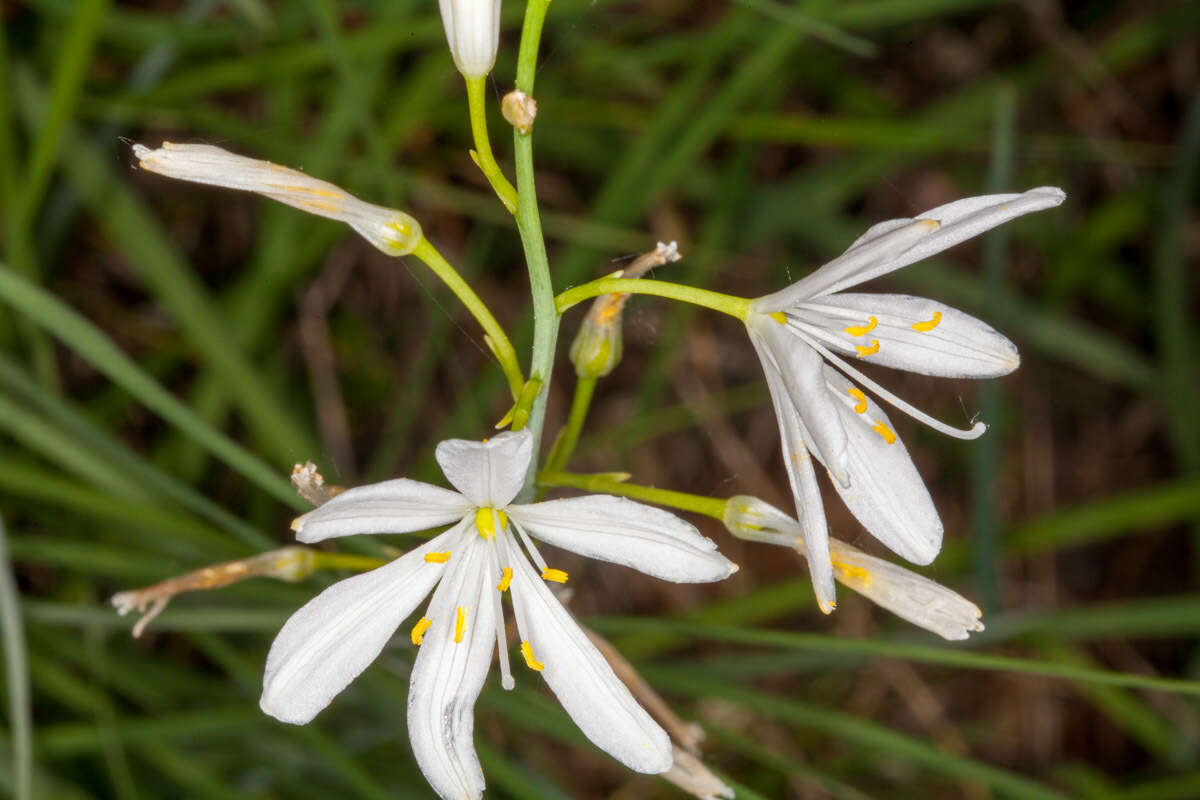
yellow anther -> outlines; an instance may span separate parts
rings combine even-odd
[[[497,517],[502,531],[507,525],[507,515],[502,511],[487,507],[477,509],[475,520],[476,528],[481,538],[488,540],[494,539],[496,532],[496,519]]]
[[[541,575],[543,579],[560,583],[565,583],[568,579],[568,572],[561,570],[547,567],[542,570]]]
[[[914,324],[910,327],[919,332],[928,332],[939,326],[943,314],[939,311],[934,311],[931,319],[927,321],[920,321]]]
[[[878,339],[873,339],[870,346],[855,346],[855,348],[858,352],[858,357],[864,357],[879,352],[880,346]]]
[[[504,592],[509,588],[513,575],[512,569],[509,567],[504,567],[502,575],[502,580],[498,583],[496,587],[499,592]]]
[[[786,315],[782,312],[773,312],[769,314],[770,318],[771,318],[781,325],[786,325],[787,321]]]
[[[889,445],[893,444],[896,440],[897,437],[885,423],[881,421],[877,421],[872,427],[872,430],[876,431],[885,441]]]
[[[531,644],[526,640],[521,643],[520,649],[526,664],[529,668],[536,671],[540,671],[544,670],[545,664],[535,659]]]
[[[446,551],[444,552],[434,552],[426,553],[424,557],[425,562],[430,563],[445,563],[451,558],[451,551]]]
[[[460,606],[457,609],[455,627],[454,641],[459,644],[463,638],[466,626],[466,616],[467,608]]]
[[[859,414],[865,413],[868,407],[866,395],[859,389],[852,387],[847,390],[848,394],[856,400],[858,404],[853,407],[854,411]]]
[[[860,326],[853,326],[845,328],[844,332],[854,337],[864,336],[871,331],[877,326],[879,320],[874,316],[869,316],[867,324]]]
[[[857,566],[850,565],[834,559],[832,564],[842,582],[847,585],[853,587],[864,587],[869,586],[872,580],[872,575],[867,569]]]
[[[411,634],[411,640],[413,644],[418,646],[422,644],[424,634],[432,624],[432,620],[423,616],[412,629]]]

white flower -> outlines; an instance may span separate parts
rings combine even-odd
[[[930,256],[1024,214],[1057,206],[1066,198],[1059,188],[1041,187],[1023,193],[968,198],[932,209],[914,218],[878,223],[852,244],[845,253],[784,290],[754,301],[746,318],[748,332],[761,361],[780,428],[785,463],[798,510],[818,604],[826,614],[834,607],[834,577],[825,518],[809,452],[825,467],[844,502],[871,534],[908,561],[927,565],[941,549],[943,527],[930,496],[887,415],[858,386],[939,431],[961,438],[975,438],[986,429],[981,422],[965,432],[938,422],[879,386],[839,355],[929,375],[982,378],[1008,374],[1020,364],[1016,346],[983,322],[938,302],[905,295],[847,293],[843,290]]]
[[[512,688],[501,598],[510,589],[525,664],[541,674],[573,720],[594,743],[635,771],[660,774],[673,764],[668,736],[644,711],[544,582],[566,582],[567,573],[547,566],[529,536],[582,555],[626,565],[660,578],[683,583],[721,580],[736,570],[694,527],[671,514],[623,498],[595,495],[523,505],[514,504],[532,455],[532,438],[526,432],[502,434],[486,442],[451,440],[440,443],[435,456],[456,492],[403,478],[347,490],[293,523],[302,543],[361,533],[404,533],[450,524],[450,529],[385,566],[335,584],[296,612],[279,632],[267,658],[261,708],[276,718],[293,724],[306,724],[377,657],[397,628],[432,590],[432,602],[410,633],[419,650],[411,674],[407,725],[418,764],[434,789],[444,798],[477,798],[483,793],[484,779],[472,744],[473,706],[497,650],[504,688]]]
[[[256,193],[311,213],[346,223],[378,249],[389,255],[396,256],[410,254],[422,239],[421,227],[415,219],[405,213],[359,200],[333,184],[267,161],[240,156],[211,145],[164,142],[160,148],[153,149],[134,143],[132,150],[141,168],[173,178]]]
[[[439,6],[446,35],[453,59],[459,71],[467,78],[479,78],[487,75],[494,65],[498,48],[500,24],[501,0],[439,0]]]
[[[975,604],[944,586],[888,561],[869,555],[846,543],[832,537],[828,540],[834,577],[842,584],[862,594],[877,604],[911,623],[951,640],[966,639],[971,631],[983,631],[982,612]],[[754,497],[737,495],[727,502],[724,522],[730,532],[743,539],[791,547],[802,555],[806,555],[802,526],[784,512]]]

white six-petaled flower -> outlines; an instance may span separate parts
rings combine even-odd
[[[846,289],[928,257],[1022,215],[1060,205],[1066,195],[1058,188],[1042,187],[1022,193],[967,198],[926,211],[916,218],[891,220],[873,226],[838,257],[786,289],[753,301],[745,322],[762,364],[780,430],[784,459],[801,522],[811,575],[820,608],[828,614],[834,606],[835,592],[827,526],[809,453],[826,468],[842,500],[868,531],[895,552],[914,563],[928,564],[941,548],[943,526],[926,488],[888,416],[860,387],[941,432],[961,438],[975,438],[986,429],[980,422],[965,432],[936,421],[873,382],[842,356],[928,375],[951,377],[989,378],[1008,374],[1020,364],[1015,345],[981,321],[938,302],[906,295],[846,293]]]
[[[499,40],[501,0],[439,0],[439,7],[449,47],[456,67],[466,78],[481,78],[490,73],[495,62]]]
[[[709,582],[725,578],[738,569],[692,526],[669,513],[622,498],[594,495],[528,504],[514,504],[533,453],[532,438],[524,432],[502,434],[488,441],[448,440],[437,446],[436,458],[456,492],[404,478],[347,490],[295,521],[293,528],[302,543],[364,533],[406,533],[450,524],[450,529],[385,566],[335,584],[294,613],[273,642],[266,664],[261,708],[276,718],[294,724],[306,724],[377,657],[399,626],[432,590],[429,608],[412,629],[411,641],[420,647],[412,670],[408,706],[409,737],[420,769],[443,798],[478,798],[485,788],[483,775],[473,746],[473,707],[497,651],[504,688],[512,687],[501,597],[510,591],[525,665],[540,673],[574,721],[593,742],[636,772],[661,773],[673,764],[669,736],[642,709],[545,582],[566,582],[567,573],[547,566],[530,537],[576,553],[629,566],[656,577],[677,582]]]

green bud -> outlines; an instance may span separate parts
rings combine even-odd
[[[621,360],[623,348],[621,313],[627,295],[604,295],[597,299],[585,318],[570,348],[570,358],[575,367],[577,376],[584,378],[600,378],[609,375]]]

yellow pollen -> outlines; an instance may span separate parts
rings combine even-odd
[[[542,570],[541,576],[543,579],[560,583],[565,583],[568,579],[568,572],[561,570],[547,567]]]
[[[486,540],[492,540],[496,533],[496,527],[495,522],[497,517],[502,531],[507,525],[507,515],[502,511],[493,509],[489,507],[484,507],[477,510],[475,518],[475,525],[480,537]]]
[[[835,559],[831,563],[844,584],[864,587],[869,586],[872,580],[872,575],[867,569],[857,566],[850,565]]]
[[[540,671],[544,670],[545,665],[535,659],[531,644],[526,640],[521,643],[520,649],[526,664],[529,668],[536,671]]]
[[[858,352],[858,357],[864,357],[879,352],[880,346],[878,339],[873,339],[871,345],[867,346],[855,346],[855,348]]]
[[[873,427],[872,425],[872,430],[876,431],[885,441],[889,445],[893,444],[896,440],[896,436],[886,424],[881,421],[877,421]]]
[[[430,563],[445,563],[451,558],[451,551],[446,551],[444,552],[434,552],[426,553],[424,557],[425,562]]]
[[[847,390],[848,394],[859,402],[853,408],[854,411],[859,414],[866,412],[868,406],[865,394],[859,389],[852,387]]]
[[[422,644],[424,634],[432,624],[432,620],[423,616],[414,626],[411,632],[411,640],[413,644],[418,646]]]
[[[467,609],[461,606],[457,607],[454,641],[459,644],[462,640],[464,635],[466,624],[466,615]]]
[[[879,320],[874,316],[869,316],[867,324],[862,326],[853,326],[845,328],[844,332],[854,337],[864,336],[871,331],[877,326]]]
[[[508,589],[512,579],[513,573],[511,567],[504,567],[502,575],[502,580],[498,583],[496,587],[499,592],[503,592]]]
[[[782,312],[773,312],[767,315],[781,325],[786,325],[787,319],[786,315]]]
[[[919,332],[927,332],[931,331],[939,325],[943,314],[939,311],[934,311],[931,319],[927,321],[920,321],[914,324],[910,327]]]

